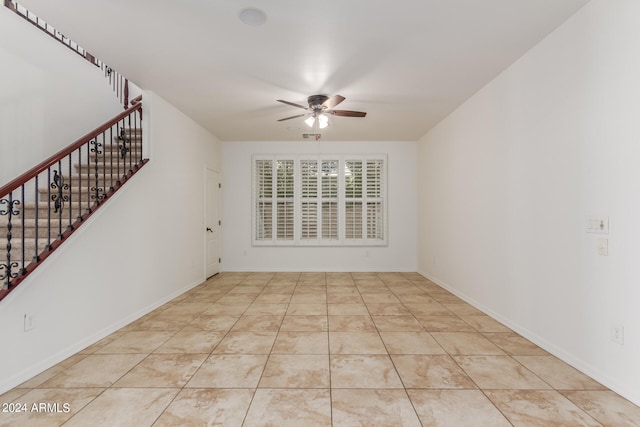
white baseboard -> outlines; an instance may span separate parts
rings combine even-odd
[[[133,313],[102,329],[74,344],[67,347],[39,362],[28,367],[8,378],[3,379],[0,383],[0,394],[10,390],[70,357],[141,317],[197,286],[205,281],[204,278],[185,286]]]
[[[638,390],[631,390],[597,368],[553,343],[513,321],[492,310],[465,294],[460,292],[445,282],[434,276],[422,271],[418,271],[418,273],[455,295],[461,299],[509,328],[520,335],[566,363],[637,405],[640,405],[640,395]]]

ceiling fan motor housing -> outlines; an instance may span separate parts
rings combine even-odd
[[[307,100],[309,107],[313,110],[323,109],[322,105],[329,97],[325,95],[310,95]]]

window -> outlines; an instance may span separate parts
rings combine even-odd
[[[341,245],[362,246],[386,244],[385,166],[386,156],[302,156],[254,156],[253,163],[254,192],[253,199],[253,245]]]

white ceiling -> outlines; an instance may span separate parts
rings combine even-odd
[[[323,131],[322,140],[417,140],[438,122],[582,7],[588,0],[173,0],[23,0],[22,4],[143,88],[154,91],[225,141],[262,140],[301,140],[301,133],[309,131],[301,118],[283,122],[276,121],[305,111],[275,101],[280,98],[306,106],[306,96],[314,94],[341,95],[347,98],[337,109],[368,111],[367,118],[332,117],[330,126]],[[238,19],[239,12],[246,7],[258,7],[268,15],[264,26],[248,26]]]

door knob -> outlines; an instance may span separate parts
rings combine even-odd
[[[208,227],[207,226],[206,231],[211,232],[212,232],[214,231],[210,228]]]

